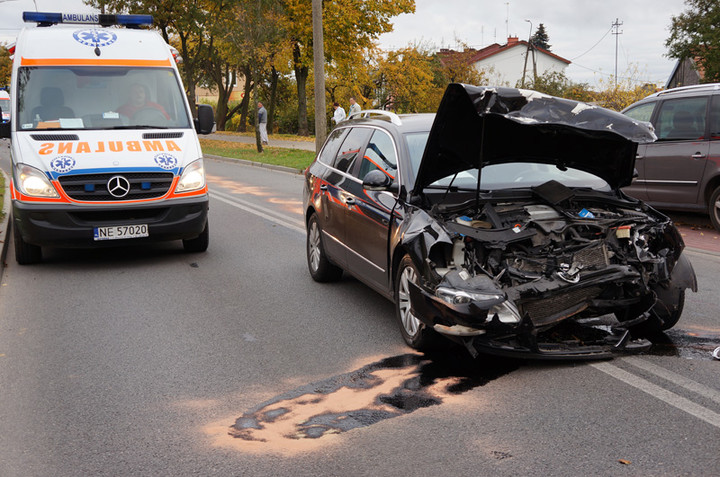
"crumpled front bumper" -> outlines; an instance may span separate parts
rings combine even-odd
[[[482,353],[536,359],[605,359],[621,353],[637,353],[648,349],[652,344],[644,339],[632,339],[628,328],[617,327],[608,331],[581,324],[573,320],[566,320],[548,329],[541,329],[534,324],[526,314],[518,323],[502,323],[496,318],[488,319],[488,309],[481,309],[473,303],[451,305],[426,291],[416,284],[410,283],[411,308],[414,315],[427,326],[439,333],[453,340],[462,343],[473,356]]]

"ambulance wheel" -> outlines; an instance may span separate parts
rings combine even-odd
[[[30,244],[24,241],[18,227],[13,224],[13,231],[16,262],[21,265],[26,265],[38,263],[42,260],[42,250],[40,246]]]
[[[205,252],[209,245],[209,224],[207,221],[204,229],[198,237],[191,239],[184,239],[183,243],[184,251],[192,253],[201,252]]]

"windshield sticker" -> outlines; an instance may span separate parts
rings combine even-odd
[[[72,157],[66,156],[59,156],[51,161],[50,166],[53,171],[60,173],[66,173],[70,171],[75,167],[76,161]]]
[[[117,35],[111,31],[98,29],[89,29],[85,30],[78,30],[73,33],[73,38],[78,42],[86,46],[103,47],[110,45],[117,40]]]
[[[61,154],[72,154],[116,152],[158,152],[181,151],[181,149],[175,141],[169,140],[144,140],[142,141],[100,141],[93,144],[85,141],[73,142],[43,143],[40,147],[38,154],[42,155]]]
[[[173,155],[167,154],[159,154],[154,157],[155,161],[161,168],[169,170],[174,168],[178,165],[178,160]]]

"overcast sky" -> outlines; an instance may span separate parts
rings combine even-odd
[[[552,52],[573,62],[565,71],[570,80],[597,85],[599,79],[609,80],[615,69],[615,36],[611,31],[611,25],[617,18],[622,24],[618,38],[618,75],[621,79],[635,66],[640,72],[633,77],[649,82],[664,84],[676,62],[665,57],[666,49],[664,45],[668,36],[672,16],[680,13],[685,9],[684,0],[424,0],[416,0],[416,14],[402,15],[394,20],[395,30],[380,37],[380,44],[384,49],[398,48],[414,43],[437,47],[454,46],[455,38],[477,49],[493,43],[505,44],[508,33],[526,41],[530,32],[530,20],[534,31],[541,22],[545,26]],[[0,0],[0,41],[12,41],[18,29],[22,27],[21,11],[34,9],[34,2],[40,11],[91,11],[79,0]]]

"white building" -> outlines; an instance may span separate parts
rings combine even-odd
[[[488,84],[513,87],[520,86],[523,82],[527,85],[532,82],[534,75],[540,76],[549,72],[563,72],[571,62],[545,49],[535,46],[529,47],[528,42],[520,40],[516,37],[510,36],[506,45],[493,44],[477,51],[468,57],[468,61],[479,71],[485,74]],[[455,52],[444,49],[439,52],[441,57]]]

